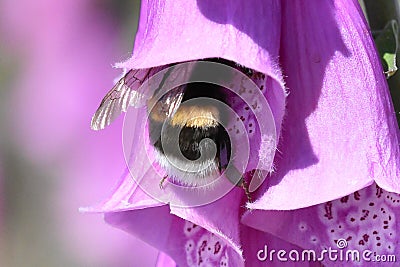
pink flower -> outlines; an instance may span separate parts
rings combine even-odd
[[[378,254],[398,254],[400,249],[395,238],[397,228],[396,219],[399,196],[393,192],[400,193],[400,178],[399,131],[384,76],[374,45],[357,1],[346,0],[297,2],[289,1],[159,1],[142,1],[140,22],[132,57],[118,66],[142,76],[146,73],[160,71],[157,67],[176,63],[215,58],[230,60],[265,76],[262,80],[255,81],[271,108],[279,147],[274,160],[274,171],[253,195],[254,202],[245,204],[246,198],[242,189],[234,188],[222,198],[208,205],[188,208],[165,204],[150,196],[142,188],[156,188],[161,178],[147,156],[148,145],[143,146],[147,116],[145,107],[138,107],[134,113],[136,139],[132,141],[132,154],[128,153],[130,170],[136,181],[142,181],[139,187],[126,170],[114,194],[99,207],[93,209],[105,212],[107,222],[137,236],[170,256],[178,266],[252,266],[263,265],[262,259],[266,254],[265,245],[276,250],[293,250],[312,249],[320,254],[327,247],[338,248],[338,240],[346,242],[348,249],[371,250]],[[256,160],[263,161],[262,136],[256,139],[248,135],[252,116],[245,117],[245,110],[233,107],[239,116],[243,116],[249,142],[251,155],[255,155]],[[342,266],[343,262],[322,258],[313,260],[328,266]],[[299,265],[318,265],[317,262],[297,261]],[[131,90],[145,94],[139,84]],[[284,263],[276,259],[268,263],[280,266]],[[372,264],[365,259],[363,265]],[[244,204],[251,210],[243,210]]]

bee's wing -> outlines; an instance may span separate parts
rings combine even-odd
[[[165,73],[164,77],[159,81],[157,81],[158,88],[154,92],[153,96],[147,101],[148,113],[150,114],[150,118],[154,120],[159,122],[163,122],[173,116],[179,107],[183,99],[184,94],[187,82],[196,63],[187,63],[179,65],[170,67]]]
[[[92,118],[91,127],[94,130],[98,130],[103,129],[107,126],[117,117],[123,112],[126,112],[129,106],[139,106],[143,105],[150,92],[147,92],[140,90],[141,86],[151,75],[161,70],[157,68],[147,69],[131,70],[115,84],[113,88],[106,94]]]
[[[120,79],[117,83],[107,94],[103,99],[99,107],[92,118],[91,124],[91,128],[95,130],[99,130],[104,128],[123,112],[126,112],[129,106],[140,107],[146,104],[155,95],[159,94],[166,88],[174,88],[158,98],[161,102],[162,108],[162,112],[168,107],[166,113],[166,117],[173,115],[182,100],[183,92],[182,81],[186,81],[195,65],[194,63],[186,63],[179,66],[170,66],[166,65],[147,69],[130,70],[124,77]],[[155,79],[148,79],[153,76]],[[146,81],[147,85],[142,86]]]
[[[179,107],[182,101],[184,93],[185,85],[182,85],[177,87],[170,90],[164,94],[156,94],[149,100],[148,105],[149,112],[151,117],[156,120],[162,122],[169,118],[173,116]]]
[[[150,125],[149,130],[150,138],[153,142],[157,142],[161,135],[162,129],[164,124],[168,119],[172,118],[175,113],[178,109],[183,99],[185,85],[181,85],[170,90],[166,92],[158,92],[149,100],[147,105]]]

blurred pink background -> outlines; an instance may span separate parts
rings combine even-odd
[[[113,79],[121,73],[111,65],[128,57],[132,48],[140,1],[84,0],[41,0],[35,1],[21,0],[17,1],[3,0],[0,4],[0,115],[0,150],[2,162],[0,166],[0,199],[1,203],[0,212],[1,221],[0,230],[0,266],[119,266],[154,266],[159,252],[139,240],[105,224],[101,214],[83,214],[78,212],[78,207],[96,204],[107,196],[124,169],[121,136],[122,117],[104,131],[96,132],[90,130],[90,119],[103,97],[113,84]]]

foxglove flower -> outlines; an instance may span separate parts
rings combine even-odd
[[[245,204],[244,192],[239,188],[234,188],[223,197],[208,205],[188,208],[165,204],[149,196],[132,178],[128,170],[124,174],[111,198],[92,210],[105,211],[107,222],[139,237],[172,257],[178,266],[262,266],[263,248],[267,244],[275,249],[298,250],[313,249],[319,253],[325,248],[334,246],[339,239],[355,249],[370,249],[380,254],[398,253],[400,249],[395,239],[398,196],[394,192],[400,192],[399,133],[385,79],[374,45],[357,1],[338,0],[334,1],[235,1],[159,1],[142,1],[139,27],[132,57],[118,67],[145,73],[158,67],[176,63],[213,58],[220,58],[235,62],[262,76],[259,80],[252,77],[271,107],[278,146],[274,161],[275,170],[253,195],[255,202]],[[141,147],[142,142],[133,140],[130,170],[137,180],[147,183],[155,183],[159,178],[156,172],[143,168],[143,163],[147,160],[146,147]],[[250,133],[252,118],[245,110],[235,107],[245,124],[251,151],[261,161],[276,153],[262,153],[262,139],[252,139]],[[145,113],[140,107],[136,112],[136,129],[143,128]],[[316,259],[326,265],[344,265],[326,258]],[[299,265],[318,265],[318,262],[298,261]],[[280,266],[285,263],[276,260],[268,263]],[[171,262],[163,256],[160,261]],[[244,204],[251,210],[243,210]],[[144,138],[138,133],[137,140]]]

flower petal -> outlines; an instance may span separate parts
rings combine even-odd
[[[160,252],[158,257],[156,267],[175,267],[177,266],[175,262],[166,254],[162,252]]]
[[[169,214],[169,207],[165,206],[140,210],[108,213],[105,216],[106,221],[113,226],[128,232],[134,235],[167,254],[175,261],[178,266],[244,266],[242,258],[222,240],[215,235],[196,225],[173,215]]]
[[[233,190],[220,199],[210,204],[193,208],[180,208],[171,206],[171,213],[176,215],[188,221],[190,221],[204,228],[213,234],[225,241],[236,253],[242,257],[242,251],[240,247],[239,227],[240,209],[241,209],[240,204],[244,196],[243,191],[239,188],[234,188]]]
[[[251,2],[235,0],[228,3],[223,1],[197,0],[199,1],[146,0],[142,2],[139,26],[132,57],[127,61],[117,66],[129,69],[139,69],[198,59],[222,57],[275,77],[280,77],[279,69],[274,67],[279,53],[281,9],[280,2],[276,0],[267,2],[259,1]],[[253,19],[257,17],[257,24]]]
[[[80,208],[80,212],[112,212],[141,209],[160,206],[165,204],[154,199],[149,196],[140,188],[130,174],[127,168],[124,173],[118,182],[111,196],[102,202],[98,204],[93,206]]]
[[[400,195],[388,192],[374,184],[364,189],[339,199],[311,207],[290,211],[254,211],[245,215],[242,220],[245,224],[261,231],[265,231],[296,245],[304,249],[312,249],[319,253],[324,249],[332,248],[338,250],[339,246],[345,247],[344,251],[357,250],[362,261],[362,266],[369,266],[367,261],[361,257],[363,252],[369,250],[378,255],[400,255],[400,246],[397,236],[399,225],[397,221],[400,211]],[[341,261],[333,262],[326,256],[323,262],[326,266],[343,266]],[[387,262],[388,266],[398,266],[394,263]]]
[[[375,180],[384,190],[400,192],[400,159],[397,124],[384,75],[371,37],[357,1],[340,0],[336,1],[321,1],[315,0],[310,3],[283,1],[283,17],[281,58],[284,71],[287,76],[286,80],[290,93],[287,99],[287,107],[281,142],[278,148],[282,152],[276,163],[277,172],[269,180],[269,188],[263,196],[249,207],[255,209],[294,209],[317,204],[344,196],[369,185]]]
[[[240,207],[239,203],[243,203],[241,199],[245,196],[241,188],[235,188],[222,198],[211,204],[199,207],[190,208],[170,206],[171,214],[169,212],[168,206],[161,202],[156,201],[143,191],[139,185],[138,187],[127,171],[126,171],[112,197],[103,203],[97,206],[89,208],[81,209],[81,211],[88,212],[106,212],[106,218],[117,218],[118,222],[112,219],[106,221],[114,226],[133,234],[153,246],[168,253],[163,247],[162,243],[155,245],[155,241],[153,236],[147,236],[146,230],[143,234],[143,227],[153,228],[151,219],[145,223],[147,216],[151,217],[156,215],[160,217],[153,220],[156,228],[162,220],[162,224],[168,224],[181,223],[182,219],[193,222],[210,235],[214,236],[226,245],[230,252],[236,254],[230,257],[242,262],[242,252],[240,247],[239,228]],[[139,220],[129,219],[132,217],[141,217],[143,218]],[[134,210],[143,215],[134,215]],[[144,212],[149,209],[149,213]],[[160,210],[155,213],[155,209]],[[168,212],[165,211],[167,206]]]

